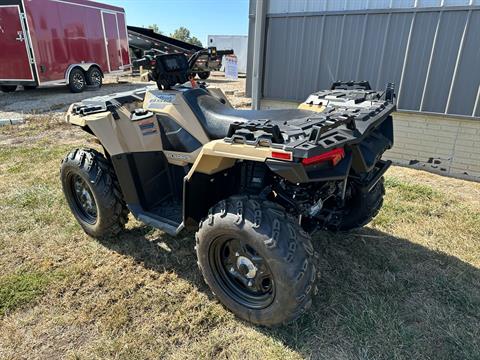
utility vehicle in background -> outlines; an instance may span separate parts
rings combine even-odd
[[[159,54],[181,53],[185,54],[188,58],[196,57],[195,61],[190,68],[190,72],[193,77],[197,76],[203,80],[207,79],[212,71],[220,70],[223,56],[233,54],[233,50],[218,50],[214,47],[205,48],[176,39],[157,33],[151,29],[144,28],[140,27],[128,26],[129,45],[133,59],[133,69],[136,70],[142,65],[143,70],[150,70],[151,66],[149,63],[140,65],[140,61],[146,57],[151,58]]]
[[[297,110],[235,110],[220,90],[196,85],[191,79],[188,59],[182,54],[157,55],[150,77],[158,86],[86,100],[71,105],[66,120],[96,137],[104,150],[73,149],[61,164],[61,181],[65,195],[72,212],[87,234],[99,238],[116,236],[124,228],[130,212],[141,221],[174,236],[185,228],[194,230],[199,267],[207,283],[222,303],[239,317],[257,324],[273,326],[292,321],[310,307],[315,289],[316,273],[311,235],[316,229],[348,230],[365,225],[377,214],[382,205],[384,190],[383,175],[391,163],[380,158],[393,144],[392,112],[395,108],[392,85],[383,92],[371,91],[368,82],[334,83],[332,89],[313,93]]]

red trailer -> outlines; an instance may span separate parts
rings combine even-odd
[[[81,92],[88,85],[100,88],[104,74],[120,73],[131,66],[129,53],[125,14],[122,8],[86,0],[0,0],[0,89],[6,92],[15,91],[20,84],[28,89],[43,85],[58,84],[65,84],[74,92]]]

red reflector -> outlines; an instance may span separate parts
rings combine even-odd
[[[282,159],[283,160],[287,160],[291,161],[292,159],[292,155],[291,153],[273,152],[272,153],[272,158]]]
[[[336,165],[345,157],[345,152],[343,148],[338,148],[319,155],[308,158],[302,159],[302,164],[305,165],[310,165],[322,162],[330,161],[334,167]]]

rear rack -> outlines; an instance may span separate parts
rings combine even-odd
[[[311,112],[311,116],[300,119],[288,121],[280,121],[273,119],[250,121],[244,123],[236,122],[230,125],[227,137],[223,140],[229,143],[241,143],[256,146],[267,146],[293,152],[296,157],[311,156],[333,148],[343,146],[347,143],[355,143],[361,140],[368,131],[383,122],[396,109],[393,100],[393,87],[389,86],[385,92],[370,91],[368,82],[352,83],[342,83],[338,82],[333,85],[333,90],[320,91],[309,96],[305,103],[313,107],[324,107],[322,112]],[[340,89],[343,87],[350,87],[350,89]]]

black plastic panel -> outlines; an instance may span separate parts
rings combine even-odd
[[[314,156],[335,148],[349,146],[362,142],[367,136],[389,118],[391,123],[390,115],[396,108],[393,102],[393,87],[390,85],[386,92],[380,92],[360,89],[370,85],[364,82],[359,83],[338,83],[334,86],[351,87],[355,90],[344,90],[338,89],[321,91],[310,95],[307,104],[326,106],[324,111],[320,113],[313,113],[303,119],[279,120],[274,117],[275,113],[271,113],[271,117],[264,120],[248,121],[241,124],[233,124],[225,141],[231,143],[243,143],[254,146],[263,145],[292,152],[294,157],[305,158]],[[390,129],[387,139],[390,139],[387,149],[393,144],[393,136]],[[387,93],[389,102],[385,99]],[[271,131],[265,130],[269,127]]]
[[[202,146],[200,142],[182,127],[172,119],[170,117],[161,115],[157,115],[157,120],[159,124],[160,128],[163,149],[169,151],[174,151],[190,153],[196,150]]]

